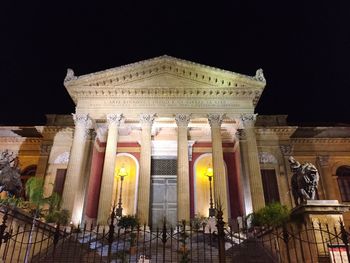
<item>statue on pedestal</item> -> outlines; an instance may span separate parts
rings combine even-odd
[[[297,161],[291,156],[289,159],[290,166],[293,173],[291,180],[292,193],[294,200],[296,206],[306,202],[306,200],[314,200],[315,198],[319,180],[319,174],[317,169],[312,163],[307,163],[301,164]]]
[[[7,192],[10,197],[14,196],[19,197],[22,189],[22,184],[19,171],[18,164],[18,157],[14,156],[13,152],[11,153],[7,150],[6,150],[0,153],[0,193],[4,191]]]

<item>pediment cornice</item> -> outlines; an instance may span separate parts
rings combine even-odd
[[[211,96],[229,96],[248,97],[252,99],[255,106],[266,84],[261,70],[258,70],[256,76],[249,76],[191,62],[167,56],[159,57],[106,70],[77,77],[69,70],[64,83],[68,91],[75,102],[81,97],[85,97],[126,96],[150,96],[154,97],[165,96],[202,96],[206,97]]]

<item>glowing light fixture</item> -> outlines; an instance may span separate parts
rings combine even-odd
[[[126,168],[125,169],[124,165],[123,163],[117,174],[117,176],[119,176],[121,180],[119,197],[118,206],[116,209],[116,216],[121,217],[122,215],[122,209],[123,211],[122,204],[122,187],[124,179],[128,174]]]
[[[209,166],[208,166],[207,170],[205,174],[205,176],[207,176],[209,180],[210,196],[210,202],[209,213],[209,217],[214,217],[215,215],[215,209],[213,204],[212,191],[212,186],[213,172],[213,168]]]

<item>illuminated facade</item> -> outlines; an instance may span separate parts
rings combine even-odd
[[[291,175],[287,158],[292,155],[301,162],[311,162],[317,165],[321,178],[318,194],[320,199],[337,199],[345,202],[350,201],[350,186],[347,182],[350,169],[350,129],[346,127],[328,127],[306,128],[286,125],[286,116],[255,116],[254,110],[266,83],[261,70],[257,70],[256,76],[247,76],[165,56],[78,77],[69,69],[64,84],[76,105],[76,112],[71,116],[48,115],[48,125],[39,127],[0,127],[0,149],[9,149],[19,154],[21,167],[37,167],[36,176],[45,176],[47,194],[53,191],[62,194],[62,207],[71,211],[73,224],[77,224],[85,220],[92,220],[102,224],[106,223],[112,207],[120,202],[123,214],[137,214],[143,223],[156,225],[165,218],[173,224],[180,220],[189,220],[196,215],[208,216],[210,203],[208,168],[213,170],[212,201],[222,203],[225,221],[249,213],[262,207],[267,203],[277,201],[293,207],[289,183]]]

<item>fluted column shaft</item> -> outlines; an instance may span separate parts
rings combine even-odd
[[[331,169],[329,165],[329,156],[324,155],[322,156],[318,156],[317,159],[320,166],[321,167],[320,176],[323,182],[323,185],[325,189],[325,198],[329,200],[336,200],[338,199],[335,191],[335,180],[333,179]]]
[[[100,224],[107,224],[107,220],[109,216],[111,211],[113,192],[114,179],[116,156],[117,150],[118,134],[118,130],[122,118],[122,114],[107,114],[108,131],[106,149],[102,175],[101,188],[99,202],[97,221]]]
[[[265,206],[265,202],[261,174],[258,153],[256,138],[254,129],[254,125],[256,117],[255,114],[245,114],[241,116],[241,119],[245,128],[247,141],[248,157],[249,177],[250,187],[252,198],[253,211],[256,211]]]
[[[152,125],[156,114],[140,114],[140,121],[142,130],[141,135],[141,144],[140,167],[139,180],[138,185],[137,208],[137,215],[141,223],[148,225],[149,221],[150,199],[150,193],[151,171],[151,133]]]
[[[215,203],[219,202],[222,207],[223,213],[224,222],[228,222],[228,204],[227,183],[227,179],[225,175],[224,164],[222,143],[221,132],[221,125],[223,116],[218,114],[208,114],[208,120],[211,128],[212,148],[213,170],[214,197]]]
[[[188,124],[190,120],[190,115],[186,114],[177,114],[175,118],[178,128],[178,134],[177,157],[177,211],[178,221],[187,220],[185,221],[190,221],[190,200],[189,177],[189,168],[188,143],[187,130]]]
[[[87,158],[88,130],[91,126],[91,120],[87,114],[73,114],[73,118],[75,123],[75,128],[73,140],[67,172],[64,187],[62,199],[62,209],[66,209],[71,212],[72,218],[72,223],[76,225],[80,223],[82,218],[83,207],[83,203],[77,203],[76,197],[77,193],[79,195],[83,190],[80,184],[83,179]]]

